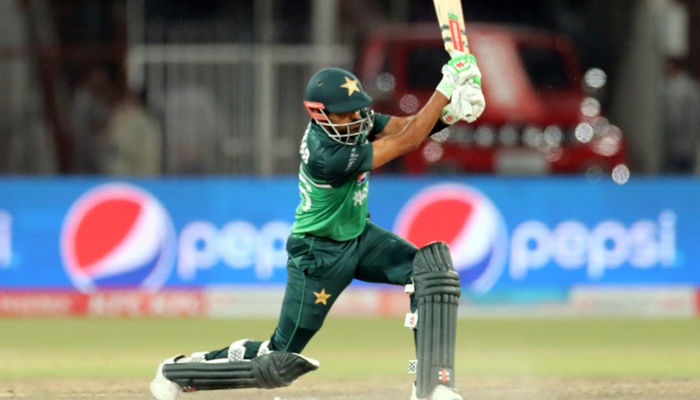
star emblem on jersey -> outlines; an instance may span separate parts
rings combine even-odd
[[[325,289],[326,288],[322,289],[320,293],[318,292],[313,292],[316,297],[316,300],[314,304],[317,304],[322,303],[323,305],[327,305],[327,300],[333,295],[325,293]]]
[[[353,80],[349,78],[346,75],[345,80],[345,84],[341,85],[340,87],[348,90],[348,96],[352,96],[353,93],[356,92],[360,93],[361,91],[358,85],[360,85],[359,84],[358,80]]]

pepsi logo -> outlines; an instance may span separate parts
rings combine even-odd
[[[102,289],[137,289],[155,291],[162,286],[169,276],[173,266],[176,240],[172,221],[162,204],[147,192],[135,186],[126,184],[107,184],[95,188],[84,194],[73,204],[64,221],[61,234],[61,254],[67,274],[77,289],[83,292],[92,292]]]
[[[485,293],[494,285],[502,273],[506,260],[508,241],[506,226],[498,209],[486,196],[470,187],[456,184],[442,184],[429,187],[415,194],[400,210],[394,225],[394,232],[420,248],[432,242],[443,241],[449,245],[455,269],[460,273],[462,284],[469,287],[474,293]]]

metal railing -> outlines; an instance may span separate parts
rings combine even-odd
[[[165,158],[164,174],[248,174],[265,175],[295,172],[298,168],[297,146],[310,119],[302,104],[307,81],[318,68],[329,66],[348,67],[352,62],[352,53],[348,47],[337,45],[198,45],[148,44],[133,46],[128,50],[128,78],[130,86],[144,88],[148,95],[148,105],[162,120],[164,132]]]
[[[28,39],[28,22],[19,2],[3,1],[0,4],[0,174],[22,174],[26,173],[51,174],[56,171],[55,142],[48,131],[44,119],[41,92],[36,77],[36,67],[33,56],[27,45]]]

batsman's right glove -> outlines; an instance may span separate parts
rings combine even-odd
[[[462,54],[453,58],[444,65],[442,69],[443,77],[436,89],[449,99],[452,97],[454,91],[457,87],[462,86],[470,82],[481,86],[481,73],[477,65],[476,58],[470,54]]]

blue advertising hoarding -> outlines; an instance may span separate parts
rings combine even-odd
[[[168,179],[116,181],[97,179],[15,179],[0,179],[0,290],[76,290],[87,293],[106,288],[158,290],[162,288],[198,288],[229,284],[284,285],[286,256],[284,246],[299,199],[296,178],[248,179],[244,178]],[[481,295],[520,291],[561,292],[582,284],[609,285],[681,285],[700,286],[700,248],[695,241],[700,237],[698,200],[700,196],[700,181],[689,179],[636,179],[623,186],[610,183],[593,184],[578,178],[527,178],[467,177],[450,179],[428,178],[394,178],[379,176],[371,180],[369,207],[373,222],[394,231],[419,246],[438,239],[450,243],[454,263],[470,293]]]

